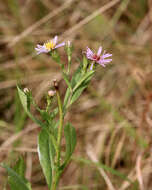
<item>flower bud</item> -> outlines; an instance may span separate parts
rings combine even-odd
[[[30,92],[28,88],[25,88],[23,89],[24,93],[29,93]]]
[[[51,97],[53,97],[55,95],[56,91],[50,90],[48,92],[48,96]]]
[[[70,49],[71,45],[71,42],[69,41],[67,41],[67,45]]]
[[[56,90],[58,90],[58,83],[57,79],[54,79],[53,81],[53,85]]]
[[[66,54],[67,52],[68,58],[70,56],[71,57],[73,49],[71,42],[72,41],[67,41],[65,48]]]

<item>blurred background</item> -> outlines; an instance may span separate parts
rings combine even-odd
[[[17,94],[16,83],[19,82],[23,88],[27,87],[31,90],[35,100],[42,109],[46,106],[45,95],[50,88],[52,80],[56,78],[61,82],[60,89],[63,94],[67,88],[62,79],[59,66],[46,54],[37,55],[34,49],[37,43],[43,44],[47,40],[58,34],[60,40],[71,40],[74,45],[74,49],[72,65],[73,72],[78,65],[77,58],[82,59],[82,52],[88,46],[96,52],[100,44],[108,52],[113,54],[113,62],[105,68],[98,66],[95,75],[88,88],[81,96],[81,97],[72,107],[65,120],[70,121],[76,129],[77,133],[77,146],[72,161],[64,173],[60,182],[60,189],[105,190],[152,190],[152,106],[151,102],[152,98],[152,7],[152,1],[140,0],[38,0],[6,0],[0,2],[0,162],[5,162],[12,165],[16,162],[18,156],[22,155],[26,163],[26,178],[31,181],[33,190],[48,190],[39,164],[37,152],[37,136],[40,128],[29,119],[23,109]],[[7,182],[7,173],[0,167],[0,189],[9,189],[6,184]],[[63,48],[60,48],[59,51],[63,60],[66,62],[67,58]],[[105,166],[91,164],[98,161]],[[129,178],[132,181],[127,181],[122,174]],[[32,114],[37,114],[34,109]]]

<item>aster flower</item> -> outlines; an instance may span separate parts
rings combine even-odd
[[[53,39],[47,42],[42,45],[37,44],[37,47],[35,49],[37,52],[37,54],[43,53],[47,53],[57,48],[61,47],[65,45],[65,42],[63,42],[59,44],[57,44],[58,37],[56,35]]]
[[[102,66],[105,67],[106,65],[107,64],[113,60],[111,59],[105,59],[112,56],[112,54],[106,53],[105,54],[105,50],[101,56],[102,49],[101,45],[98,50],[97,54],[93,53],[91,49],[87,47],[87,51],[85,52],[86,54],[87,59],[92,60],[93,62],[90,69],[91,69],[92,71],[94,62],[98,63]]]

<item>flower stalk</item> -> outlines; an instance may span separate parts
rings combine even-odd
[[[60,160],[61,146],[62,131],[63,127],[63,113],[61,100],[59,92],[59,90],[56,90],[57,98],[59,113],[59,125],[57,139],[57,148],[58,146],[57,151],[57,167],[60,167]]]
[[[56,80],[54,80],[54,86],[56,90],[57,102],[58,102],[59,116],[59,125],[57,135],[57,149],[55,162],[55,166],[52,178],[52,184],[50,190],[56,190],[57,185],[59,180],[60,174],[60,170],[59,172],[60,167],[61,151],[61,141],[62,137],[63,121],[63,112],[61,98],[59,93],[58,84]]]

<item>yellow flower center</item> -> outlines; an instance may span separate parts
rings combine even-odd
[[[48,41],[50,42],[45,43],[45,46],[47,50],[50,50],[54,48],[55,46],[55,45],[52,41]]]

